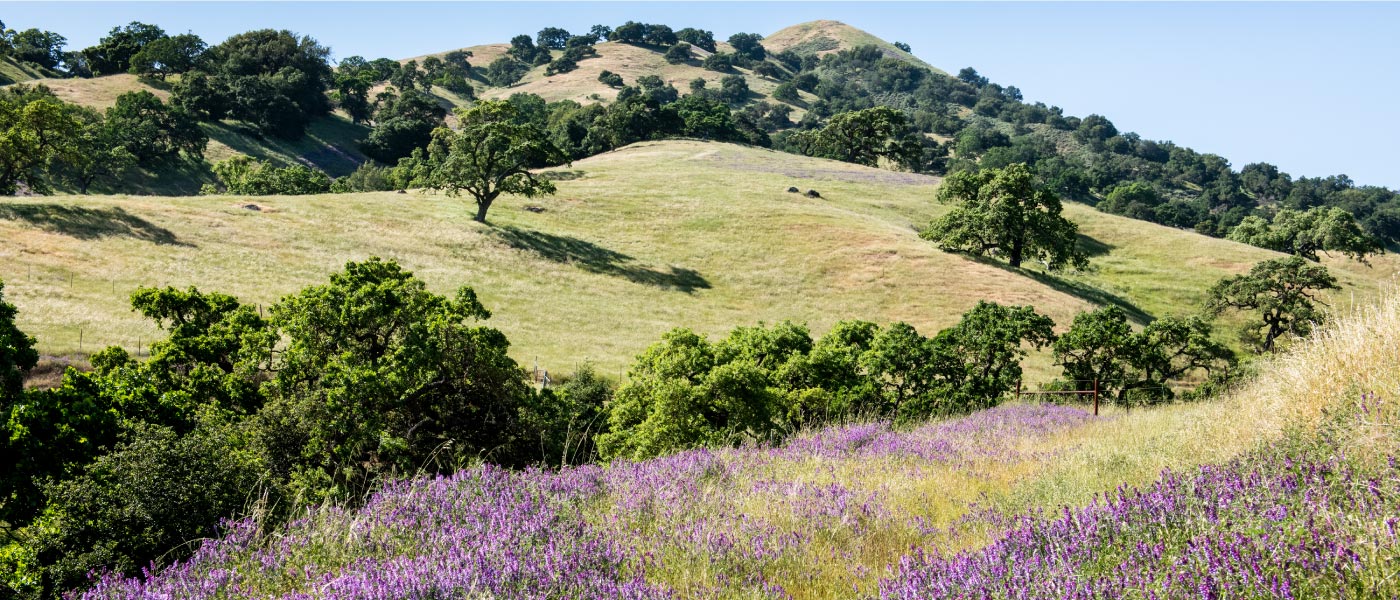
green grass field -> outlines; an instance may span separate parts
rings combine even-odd
[[[90,351],[109,344],[143,347],[160,332],[129,309],[128,295],[136,286],[171,285],[221,291],[262,306],[325,278],[347,261],[376,256],[396,258],[440,293],[471,284],[495,314],[490,322],[508,334],[519,362],[561,373],[589,360],[614,376],[664,331],[681,325],[716,336],[735,326],[789,319],[808,323],[818,335],[839,319],[906,320],[927,334],[949,325],[980,299],[1035,306],[1066,327],[1076,312],[1115,302],[1141,318],[1194,311],[1210,283],[1276,254],[1248,246],[1106,214],[1075,204],[1066,208],[1096,251],[1090,272],[1054,276],[941,252],[917,236],[916,228],[947,209],[933,200],[939,179],[720,143],[669,141],[638,144],[566,166],[578,177],[558,182],[558,195],[538,200],[503,198],[492,210],[489,226],[472,222],[469,200],[420,192],[278,197],[62,196],[3,200],[0,209],[0,277],[20,311],[19,323],[48,355]],[[1370,269],[1353,262],[1327,261],[1347,286],[1342,295],[1370,295],[1400,264],[1384,255]],[[1047,355],[1028,361],[1032,381],[1053,376]],[[785,192],[789,186],[820,191],[821,200]]]

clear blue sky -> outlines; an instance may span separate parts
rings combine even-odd
[[[1255,160],[1271,162],[1297,177],[1346,173],[1359,183],[1400,188],[1400,4],[1392,3],[1124,3],[553,3],[6,3],[0,16],[9,28],[47,28],[67,36],[71,49],[91,45],[113,26],[134,20],[157,24],[172,32],[194,31],[213,44],[236,32],[272,26],[310,35],[332,48],[335,56],[404,57],[502,40],[552,25],[578,32],[595,23],[615,25],[629,19],[713,30],[719,39],[740,31],[767,34],[790,24],[817,19],[838,19],[890,41],[905,41],[925,61],[951,72],[970,65],[1000,84],[1018,86],[1028,100],[1061,106],[1072,115],[1104,114],[1121,129],[1223,155],[1237,168]]]

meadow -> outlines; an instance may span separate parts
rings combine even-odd
[[[446,476],[408,480],[384,488],[357,511],[323,506],[282,527],[265,529],[256,517],[227,524],[224,538],[206,541],[190,560],[145,576],[104,578],[85,598],[173,597],[388,598],[487,597],[668,598],[1227,598],[1393,597],[1400,589],[1394,569],[1399,556],[1400,473],[1394,452],[1400,416],[1394,405],[1400,374],[1380,366],[1400,351],[1400,299],[1390,296],[1378,305],[1353,308],[1345,318],[1262,365],[1258,376],[1219,399],[1093,417],[1075,406],[1006,405],[964,417],[894,431],[882,423],[860,423],[809,432],[780,447],[695,450],[649,461],[518,472],[483,465]]]
[[[489,227],[472,222],[469,201],[419,191],[286,197],[65,196],[9,199],[0,204],[0,272],[9,299],[19,307],[19,326],[36,337],[40,351],[52,355],[89,352],[114,344],[136,351],[161,335],[154,325],[130,310],[129,293],[139,286],[189,286],[231,294],[247,303],[267,305],[336,271],[348,261],[377,256],[396,259],[440,293],[471,284],[494,315],[490,323],[507,334],[519,363],[563,374],[588,361],[610,376],[619,377],[634,356],[672,327],[685,326],[714,337],[738,325],[789,320],[809,323],[816,336],[841,319],[909,322],[927,335],[948,326],[980,299],[1034,306],[1065,328],[1076,313],[1104,304],[1119,304],[1140,322],[1159,316],[1195,312],[1212,282],[1279,254],[1245,245],[1103,213],[1071,202],[1066,209],[1093,253],[1089,272],[1052,274],[942,252],[918,237],[916,229],[949,209],[934,200],[939,179],[720,143],[692,141],[640,143],[559,169],[558,194],[541,199],[504,198],[493,210]],[[1386,254],[1367,267],[1351,260],[1323,258],[1344,286],[1335,301],[1370,298],[1400,263]],[[1046,354],[1027,359],[1031,382],[1059,375]],[[786,192],[790,186],[819,191],[820,200]],[[1217,335],[1234,340],[1233,321],[1226,318]]]

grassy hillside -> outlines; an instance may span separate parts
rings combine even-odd
[[[938,73],[946,73],[913,55],[896,47],[890,42],[881,39],[864,31],[841,22],[832,20],[819,20],[794,25],[780,30],[765,37],[762,43],[769,52],[774,53],[791,50],[799,55],[815,55],[820,56],[861,46],[874,45],[880,48],[886,56],[900,59],[932,70]]]
[[[15,83],[20,83],[36,79],[56,76],[53,72],[33,64],[18,61],[8,56],[0,56],[0,86]]]
[[[579,61],[577,70],[545,76],[545,66],[533,67],[519,82],[505,87],[493,86],[481,79],[472,82],[478,96],[485,98],[504,98],[516,93],[534,93],[548,101],[571,100],[584,104],[613,101],[619,91],[598,81],[598,75],[605,70],[620,74],[628,85],[635,85],[636,79],[646,75],[657,75],[684,93],[688,93],[689,82],[697,78],[705,79],[709,88],[718,89],[720,80],[727,75],[738,74],[745,76],[751,92],[751,101],[777,101],[771,99],[771,92],[782,82],[752,74],[750,70],[737,68],[731,73],[722,73],[702,68],[700,64],[710,53],[698,47],[692,47],[693,60],[684,64],[670,64],[663,57],[666,48],[652,47],[613,42],[596,44],[597,56]],[[491,44],[461,48],[474,54],[470,60],[474,68],[483,69],[506,52],[509,44]],[[464,101],[459,96],[438,88],[435,93],[450,104],[463,105]],[[716,49],[721,52],[733,52],[727,43],[719,42]],[[804,111],[801,106],[796,106],[792,118],[800,119]],[[816,96],[800,91],[803,100],[813,100]],[[553,51],[556,57],[563,52]],[[413,57],[420,62],[423,57]]]
[[[535,67],[518,83],[505,87],[497,87],[480,80],[473,82],[480,97],[501,98],[520,92],[537,94],[549,101],[573,100],[584,104],[615,99],[618,91],[597,81],[598,74],[604,70],[620,74],[629,85],[642,75],[657,75],[684,93],[694,78],[705,78],[711,87],[718,87],[719,80],[727,74],[703,69],[699,64],[711,53],[699,48],[691,49],[695,58],[688,64],[673,65],[663,59],[664,48],[609,42],[596,44],[598,55],[580,62],[578,70],[546,77],[544,66]],[[787,27],[764,38],[762,44],[771,54],[790,49],[801,55],[822,55],[863,45],[877,45],[889,56],[903,59],[939,73],[944,72],[866,32],[837,21],[821,20]],[[502,43],[460,48],[473,54],[470,60],[474,67],[482,69],[505,54],[510,45]],[[754,75],[747,69],[734,69],[746,77],[755,101],[771,101],[771,92],[782,82]],[[460,103],[460,98],[444,90],[438,90],[440,96],[451,103]],[[733,52],[727,43],[721,41],[716,44],[719,52]],[[793,118],[799,120],[803,112],[802,106],[797,106]],[[816,97],[801,91],[804,100],[812,100]],[[422,60],[426,55],[404,60]],[[442,57],[447,51],[431,55]]]
[[[336,113],[313,122],[302,139],[290,141],[261,135],[234,122],[200,123],[210,141],[205,153],[205,163],[169,165],[158,170],[137,170],[126,177],[119,188],[143,194],[168,195],[194,195],[203,184],[216,181],[207,165],[240,154],[289,164],[300,163],[315,166],[334,176],[346,175],[367,159],[359,150],[358,141],[368,134],[368,127],[352,124],[348,118]],[[29,85],[46,85],[60,99],[101,110],[111,107],[120,95],[134,91],[149,91],[164,101],[169,100],[172,81],[166,82],[124,74],[84,79],[40,78],[24,82]],[[106,191],[95,185],[95,192]]]
[[[530,201],[506,197],[493,208],[490,227],[474,223],[465,200],[417,192],[289,197],[203,197],[75,196],[5,200],[0,206],[0,272],[24,330],[37,336],[43,352],[60,353],[83,349],[150,342],[158,331],[130,311],[126,296],[137,285],[199,286],[265,305],[325,277],[348,261],[375,255],[396,258],[442,293],[468,283],[478,290],[522,363],[565,373],[587,359],[613,375],[670,327],[688,326],[713,336],[740,324],[788,319],[808,322],[818,335],[839,319],[905,320],[929,334],[952,323],[979,299],[1034,305],[1063,325],[1096,303],[1115,302],[1141,317],[1194,310],[1208,284],[1276,254],[1248,246],[1105,214],[1074,204],[1067,209],[1096,253],[1092,272],[1059,276],[1011,271],[999,263],[942,253],[917,237],[915,227],[948,209],[933,202],[938,179],[719,143],[670,141],[639,144],[572,164],[555,197]],[[1350,262],[1329,262],[1352,293],[1364,296],[1400,268],[1400,261],[1386,255],[1370,269]],[[1032,375],[1049,377],[1048,357],[1032,358]],[[822,200],[787,192],[788,186],[819,190]]]

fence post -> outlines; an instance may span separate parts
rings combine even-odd
[[[1022,379],[1018,378],[1016,386],[1015,395],[1016,400],[1018,403],[1022,396]]]
[[[83,350],[83,332],[81,326],[79,329],[79,352],[81,353]]]
[[[1093,381],[1093,412],[1094,416],[1098,416],[1099,412],[1099,381],[1096,377]]]

